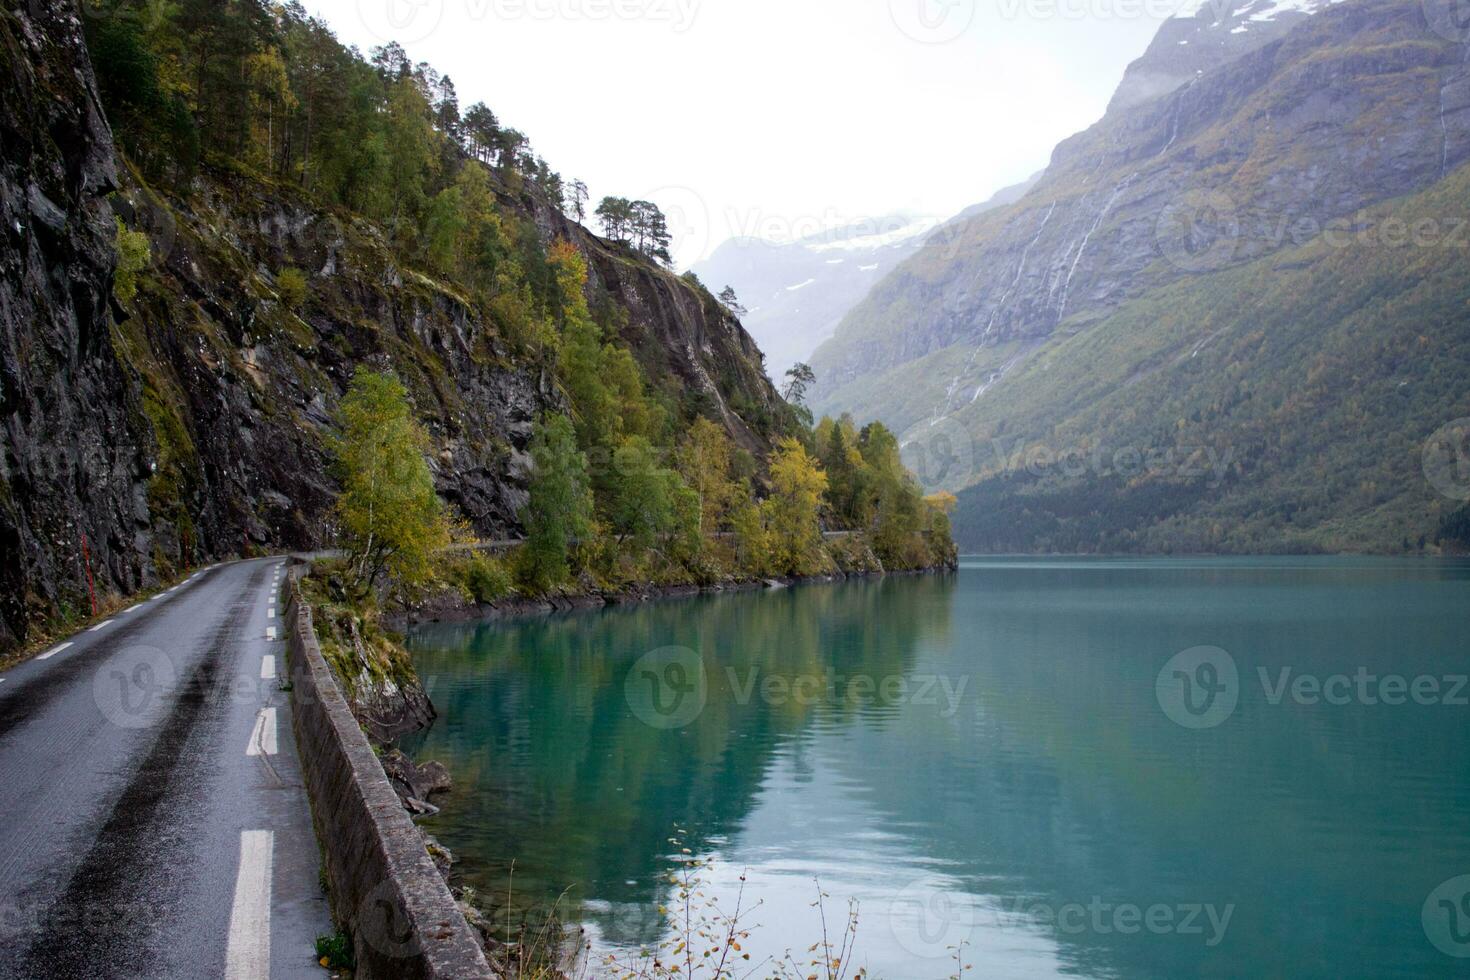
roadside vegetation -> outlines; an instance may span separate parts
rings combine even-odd
[[[523,508],[524,543],[494,555],[477,549],[473,536],[434,493],[423,430],[413,419],[405,390],[391,375],[360,369],[339,411],[340,435],[332,442],[342,492],[337,505],[345,560],[333,568],[343,600],[356,605],[412,601],[433,590],[455,589],[466,602],[485,604],[514,596],[531,598],[571,592],[613,591],[639,585],[707,585],[731,581],[943,566],[954,560],[947,515],[952,497],[924,497],[899,460],[897,441],[879,424],[857,431],[850,420],[823,420],[804,440],[790,436],[779,443],[762,475],[753,457],[734,448],[723,429],[702,417],[667,447],[622,420],[655,415],[636,384],[619,393],[604,386],[602,370],[589,370],[580,383],[588,387],[579,400],[604,402],[599,422],[578,427],[567,414],[549,413],[536,424],[527,504]]]
[[[628,312],[590,288],[587,256],[566,238],[545,241],[522,203],[543,201],[578,222],[596,216],[619,255],[632,264],[667,261],[667,223],[650,202],[608,197],[591,215],[585,185],[562,177],[484,103],[462,106],[453,80],[391,42],[365,53],[344,45],[299,3],[101,0],[89,6],[84,25],[108,116],[139,180],[183,188],[205,174],[281,187],[376,229],[403,277],[435,282],[493,326],[506,346],[475,353],[536,366],[556,389],[535,425],[528,501],[519,516],[527,542],[503,559],[442,560],[439,549],[474,537],[435,495],[435,471],[420,465],[430,441],[414,420],[432,415],[438,382],[415,360],[379,359],[356,375],[338,410],[339,436],[327,447],[337,461],[339,541],[354,555],[345,585],[360,600],[379,589],[401,596],[450,583],[481,602],[513,592],[523,595],[834,573],[845,570],[908,569],[944,564],[951,556],[947,499],[927,500],[899,463],[896,438],[879,423],[860,428],[848,418],[816,423],[801,402],[814,379],[809,370],[788,380],[786,402],[716,378],[726,405],[660,367],[665,352],[639,349],[625,328]],[[150,402],[162,459],[150,489],[150,509],[179,525],[180,561],[196,536],[185,534],[198,454],[162,393]],[[117,296],[125,305],[154,291],[146,236],[119,223]],[[285,261],[271,275],[278,308],[308,318],[328,299],[318,275]],[[734,315],[696,279],[684,277],[710,311]],[[824,542],[823,532],[850,532],[858,541]],[[148,345],[123,345],[142,361]]]
[[[669,355],[589,273],[588,260],[666,282],[680,301],[702,304],[705,321],[730,327],[731,310],[693,278],[668,273],[668,224],[652,203],[609,197],[594,211],[608,239],[600,244],[553,213],[584,222],[589,211],[584,185],[563,179],[483,103],[461,107],[453,81],[391,43],[364,53],[343,45],[297,2],[100,0],[87,6],[85,28],[107,114],[126,156],[124,180],[142,200],[166,185],[195,210],[193,221],[169,221],[169,208],[118,208],[116,300],[131,316],[116,327],[120,355],[140,379],[158,453],[147,496],[151,516],[178,531],[155,561],[160,568],[188,565],[199,547],[189,519],[202,495],[207,447],[190,424],[190,399],[149,342],[146,327],[180,308],[167,256],[212,252],[196,228],[202,214],[237,233],[236,198],[261,190],[331,219],[333,276],[322,273],[319,256],[279,249],[264,236],[237,269],[252,285],[251,343],[257,327],[290,339],[277,364],[311,351],[291,379],[292,389],[320,392],[332,420],[313,415],[311,446],[327,450],[337,497],[320,537],[343,551],[300,583],[326,655],[368,733],[393,730],[393,710],[431,710],[387,614],[446,592],[465,604],[945,565],[953,561],[947,498],[928,499],[899,462],[897,440],[882,425],[812,417],[801,404],[809,377],[778,398],[749,350],[710,357],[709,379],[696,385],[669,368]],[[443,490],[445,433],[456,416],[475,412],[439,356],[371,323],[342,293],[371,279],[445,300],[473,326],[456,352],[475,372],[512,371],[537,379],[530,444],[498,431],[476,449],[482,457],[517,458],[513,490],[524,501],[509,526],[475,528]],[[559,932],[548,957],[501,957],[507,976],[558,976],[564,938]],[[339,937],[324,937],[318,957],[338,967],[348,953]],[[514,548],[485,549],[477,538],[494,534],[516,539]],[[655,963],[634,967],[635,975],[683,976]],[[363,343],[326,344],[327,335],[364,334]],[[238,365],[241,374],[275,381],[252,361]]]

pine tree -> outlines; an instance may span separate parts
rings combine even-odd
[[[721,304],[735,316],[743,318],[748,314],[748,310],[740,303],[734,288],[728,285],[720,293],[718,298]]]

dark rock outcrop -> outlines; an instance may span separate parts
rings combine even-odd
[[[134,392],[118,362],[109,330],[115,227],[106,196],[116,184],[111,135],[99,104],[78,21],[66,4],[32,2],[0,8],[0,233],[5,238],[0,254],[0,649],[19,640],[30,617],[51,611],[62,598],[58,584],[84,578],[83,539],[100,578],[125,590],[140,583],[139,541],[132,533],[147,509],[139,488],[147,475],[148,434],[133,412]]]
[[[432,761],[418,765],[396,748],[382,754],[380,761],[393,788],[410,812],[419,813],[431,812],[433,808],[429,805],[433,795],[448,791],[452,784],[450,774],[442,764]]]
[[[358,366],[393,369],[403,380],[433,443],[431,460],[440,494],[485,538],[513,537],[527,490],[529,440],[537,414],[566,407],[546,365],[507,340],[494,317],[447,285],[401,264],[377,227],[291,188],[234,170],[207,169],[189,187],[150,189],[117,154],[99,100],[74,4],[70,0],[1,10],[0,213],[6,238],[0,287],[0,650],[23,642],[32,624],[87,604],[84,537],[99,594],[126,594],[194,563],[246,552],[320,548],[333,540],[333,484],[326,448],[334,407]],[[525,189],[499,189],[501,208],[547,242],[571,240],[589,260],[588,298],[594,309],[609,309],[653,385],[700,394],[739,445],[761,456],[784,415],[752,339],[706,292],[620,246],[600,240]],[[149,238],[151,257],[126,305],[112,299],[117,215]],[[297,309],[278,285],[286,269],[304,272],[309,299]]]

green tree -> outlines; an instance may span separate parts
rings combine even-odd
[[[723,519],[733,501],[736,488],[731,477],[732,447],[724,428],[701,415],[693,423],[683,437],[675,454],[675,465],[687,485],[698,497],[701,533],[707,536],[718,532]]]
[[[434,166],[438,158],[437,143],[439,136],[432,126],[433,112],[416,81],[411,78],[403,78],[391,87],[387,106],[386,131],[388,194],[392,208],[387,216],[394,240],[402,240],[408,227],[415,225],[424,208],[426,187],[434,175]]]
[[[600,203],[595,213],[603,229],[605,236],[615,241],[626,242],[630,240],[634,221],[633,206],[629,199],[617,197],[605,197]]]
[[[580,180],[574,180],[567,190],[564,208],[569,217],[581,224],[585,221],[587,212],[586,208],[589,198],[589,192],[586,184]]]
[[[763,575],[768,573],[771,559],[769,536],[761,509],[752,498],[748,486],[738,486],[737,494],[731,506],[730,521],[734,536],[735,559],[740,569],[751,575]]]
[[[476,103],[465,111],[460,130],[467,150],[473,158],[487,165],[492,164],[499,131],[499,123],[494,113],[483,103]]]
[[[827,499],[833,515],[847,528],[861,530],[867,528],[873,520],[875,506],[873,494],[875,480],[857,445],[858,437],[850,417],[845,415],[836,422],[824,418],[818,428],[818,454],[829,481]]]
[[[728,285],[721,291],[718,297],[719,302],[732,314],[737,317],[743,317],[747,315],[748,311],[740,302],[734,288]]]
[[[772,457],[770,467],[772,494],[763,505],[769,548],[774,568],[778,573],[798,575],[814,573],[820,569],[822,541],[819,512],[823,495],[827,488],[827,478],[816,462],[797,439],[788,437],[779,443]]]
[[[782,394],[786,400],[796,406],[803,406],[807,389],[816,382],[814,370],[806,363],[797,363],[786,372],[786,382]]]
[[[871,493],[876,513],[873,534],[874,549],[886,566],[909,567],[922,563],[920,532],[923,528],[925,518],[920,487],[902,463],[900,447],[896,436],[882,424],[875,422],[865,427],[859,438],[859,450],[873,484]]]
[[[426,217],[423,238],[423,247],[429,267],[441,275],[453,275],[459,268],[465,236],[470,226],[470,217],[466,209],[463,190],[457,185],[442,190],[430,203]]]
[[[549,414],[538,423],[530,448],[534,466],[530,483],[530,498],[521,515],[528,539],[523,550],[522,573],[524,580],[535,588],[543,590],[565,581],[570,574],[569,554],[574,543],[588,536],[591,530],[592,504],[586,456],[578,449],[575,432],[569,419],[560,414]]]
[[[624,440],[613,457],[607,507],[608,521],[620,544],[630,540],[639,550],[648,550],[656,545],[660,537],[672,529],[675,517],[672,492],[678,480],[676,475],[658,466],[656,450],[643,436],[632,436]]]
[[[432,576],[432,556],[449,542],[448,524],[425,457],[429,438],[412,416],[405,389],[395,376],[359,369],[338,409],[340,433],[332,443],[342,490],[337,506],[355,585],[362,595],[371,591],[385,571],[397,585],[415,586],[425,582]]]

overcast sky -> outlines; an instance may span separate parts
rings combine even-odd
[[[1172,0],[306,0],[348,42],[367,49],[391,38],[454,79],[464,105],[483,99],[506,124],[524,131],[555,170],[588,183],[595,201],[607,194],[652,199],[669,212],[678,263],[686,267],[735,234],[786,240],[830,226],[899,211],[946,217],[1045,166],[1055,143],[1099,118],[1127,63],[1142,54]]]

